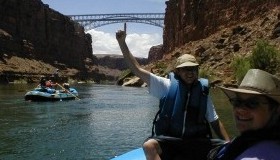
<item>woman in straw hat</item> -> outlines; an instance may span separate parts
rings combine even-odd
[[[233,107],[233,114],[237,130],[241,133],[234,140],[221,147],[212,150],[209,155],[209,159],[222,160],[250,159],[259,160],[280,160],[280,124],[279,120],[280,108],[279,106],[280,102],[280,80],[269,73],[258,69],[250,69],[245,76],[238,88],[228,88],[220,87],[229,99]]]
[[[171,74],[169,79],[155,75],[141,68],[137,61],[130,52],[125,41],[126,35],[126,29],[123,31],[119,31],[115,34],[122,52],[127,63],[132,72],[148,84],[150,94],[160,99],[160,109],[159,116],[155,118],[154,122],[156,135],[152,134],[152,137],[148,139],[143,145],[143,147],[147,160],[155,160],[164,159],[171,160],[179,157],[183,159],[193,160],[194,159],[202,160],[207,158],[207,155],[212,146],[210,141],[211,135],[210,124],[218,137],[228,141],[229,139],[228,135],[217,115],[212,102],[208,93],[208,81],[205,79],[198,79],[198,64],[194,56],[189,54],[185,54],[179,57],[175,66],[175,74]]]

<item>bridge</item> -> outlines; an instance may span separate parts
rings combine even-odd
[[[119,13],[117,14],[99,14],[79,15],[68,15],[72,20],[77,22],[84,27],[86,31],[106,25],[117,23],[131,22],[138,23],[142,23],[152,25],[163,28],[164,26],[164,18],[165,14],[163,13]]]

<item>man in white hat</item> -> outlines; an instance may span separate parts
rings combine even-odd
[[[120,48],[127,63],[132,72],[148,84],[150,94],[160,99],[160,109],[159,116],[155,118],[154,122],[156,135],[153,134],[143,145],[143,147],[147,160],[174,159],[179,157],[185,159],[197,159],[201,160],[206,159],[207,154],[211,147],[210,141],[211,135],[210,124],[218,137],[224,140],[229,141],[228,135],[223,125],[219,120],[210,97],[208,94],[208,81],[205,79],[198,79],[198,64],[194,56],[189,54],[185,54],[178,58],[174,71],[174,74],[171,74],[169,79],[157,76],[141,68],[137,61],[130,52],[125,41],[126,35],[126,30],[122,31],[118,31],[116,35]]]
[[[280,102],[280,80],[269,73],[258,69],[250,69],[245,76],[238,88],[230,88],[220,87],[226,95],[233,106],[233,116],[235,120],[237,130],[241,133],[233,141],[211,152],[217,154],[210,154],[209,159],[222,160],[240,159],[273,160],[279,160],[280,156],[280,125],[279,118],[280,110],[279,106]]]

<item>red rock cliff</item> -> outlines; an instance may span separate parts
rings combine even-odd
[[[264,12],[268,11],[275,6],[280,4],[280,0],[213,0],[170,0],[166,2],[165,27],[164,31],[163,40],[164,53],[168,53],[190,41],[193,41],[205,38],[219,30],[244,22],[253,20],[256,16],[260,16]]]
[[[57,66],[61,64],[65,65],[70,68],[72,67],[82,71],[86,70],[84,61],[87,59],[92,59],[91,36],[86,34],[85,33],[83,28],[69,18],[49,8],[48,5],[44,5],[40,0],[0,0],[0,40],[0,49],[2,54],[4,53],[7,55],[15,54],[16,56],[44,61]]]

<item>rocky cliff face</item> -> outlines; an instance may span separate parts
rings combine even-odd
[[[9,60],[12,56],[16,56],[23,59],[23,60],[34,59],[41,61],[57,68],[67,70],[67,68],[73,68],[77,70],[74,74],[83,74],[87,72],[87,68],[86,63],[91,63],[92,59],[91,36],[85,33],[83,27],[74,22],[69,18],[50,8],[39,0],[0,0],[0,56],[2,60],[2,64]],[[29,73],[40,74],[40,69],[42,74],[48,74],[48,71],[52,72],[52,67],[45,66],[49,69],[44,71],[44,66],[37,66],[31,64],[25,66],[25,71],[21,70],[23,66],[14,66],[14,71],[22,74]],[[5,70],[0,70],[2,74]],[[26,61],[26,63],[30,63],[30,61]]]
[[[148,61],[151,62],[149,63],[154,62],[158,60],[163,58],[164,53],[163,49],[163,45],[161,45],[163,44],[151,47],[148,55]]]
[[[170,0],[166,2],[166,7],[164,35],[163,44],[165,54],[173,51],[176,47],[180,47],[189,42],[199,40],[208,37],[216,32],[221,30],[241,23],[253,21],[257,17],[261,16],[280,4],[280,0],[246,0],[242,1],[238,0]]]

